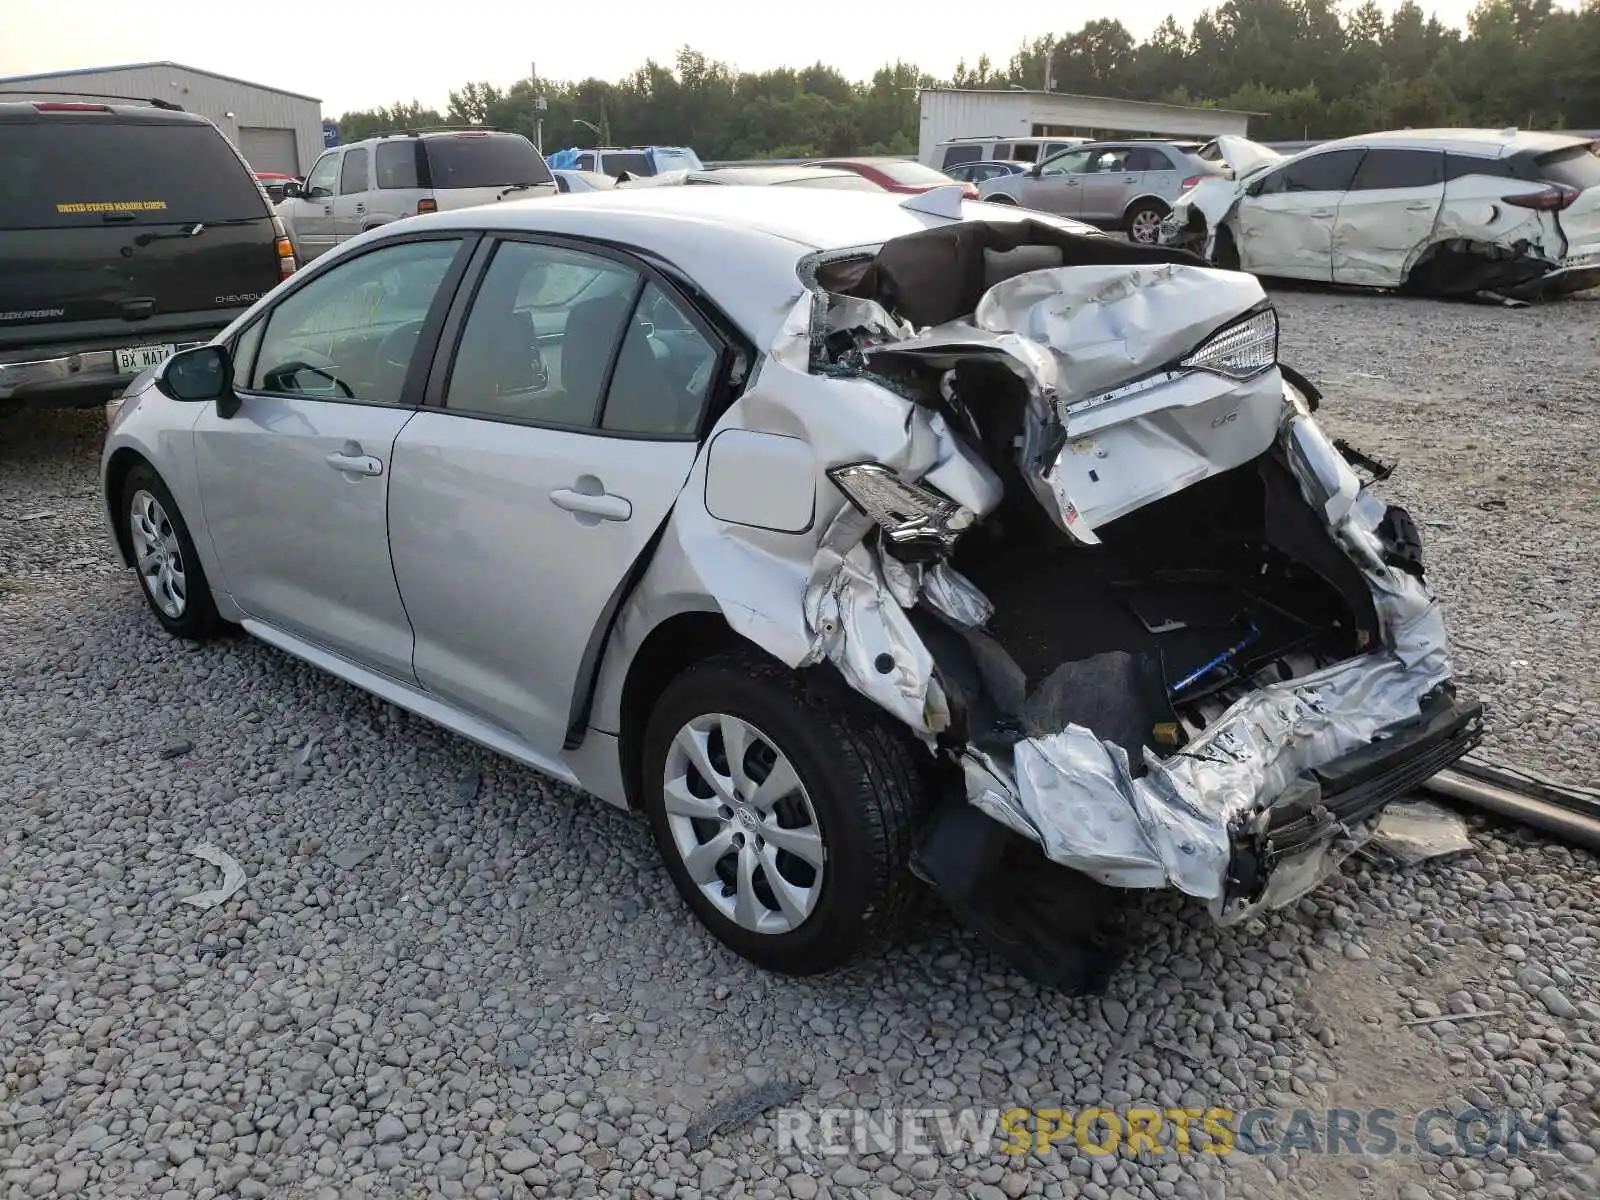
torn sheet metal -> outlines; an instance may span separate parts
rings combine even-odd
[[[202,909],[210,909],[226,901],[241,888],[246,880],[246,875],[235,859],[211,844],[204,843],[190,849],[186,852],[219,868],[224,876],[219,887],[180,898],[181,902],[193,905]]]
[[[1383,628],[1385,649],[1287,681],[1267,684],[1241,698],[1178,753],[1162,760],[1146,749],[1143,777],[1133,778],[1126,752],[1083,726],[1071,724],[1057,733],[1026,738],[1015,745],[1009,790],[1003,766],[992,763],[980,774],[968,769],[969,801],[1039,843],[1049,858],[1109,885],[1132,888],[1170,886],[1210,902],[1215,915],[1222,918],[1235,823],[1285,794],[1299,775],[1368,744],[1381,729],[1419,716],[1422,698],[1451,676],[1442,613],[1424,582],[1385,563],[1378,530],[1387,506],[1365,489],[1345,507],[1333,530],[1367,579]],[[1280,904],[1294,877],[1310,887],[1333,862],[1326,847],[1316,849],[1271,887],[1269,901]],[[1331,492],[1343,493],[1336,467],[1331,485],[1310,469],[1300,479],[1307,502],[1328,513]],[[1293,461],[1293,440],[1303,418],[1285,422],[1284,445]]]

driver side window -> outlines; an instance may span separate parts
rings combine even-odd
[[[454,238],[412,242],[382,247],[341,264],[290,294],[270,312],[249,379],[250,390],[311,397],[393,405],[401,402],[404,384],[426,315],[461,243]]]
[[[1040,167],[1040,175],[1044,177],[1084,173],[1090,162],[1090,153],[1081,151],[1061,155],[1046,162]]]
[[[305,198],[310,199],[320,198],[332,195],[339,166],[340,153],[334,152],[323,155],[316,163],[306,180],[304,191]]]

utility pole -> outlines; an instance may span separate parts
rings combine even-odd
[[[1051,93],[1054,87],[1053,70],[1053,56],[1055,45],[1055,39],[1052,35],[1046,42],[1044,70],[1044,90]]]

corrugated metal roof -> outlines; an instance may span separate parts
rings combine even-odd
[[[45,80],[91,76],[120,71],[159,69],[179,70],[231,83],[321,104],[321,98],[261,84],[167,60],[154,61],[0,77],[0,84],[28,83]]]

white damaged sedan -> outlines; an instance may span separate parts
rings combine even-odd
[[[1383,132],[1325,142],[1285,161],[1264,147],[1236,138],[1219,138],[1217,144],[1235,167],[1235,179],[1205,179],[1177,200],[1161,231],[1164,243],[1199,250],[1219,265],[1268,276],[1451,296],[1492,294],[1522,298],[1571,293],[1600,285],[1600,143],[1568,134],[1499,130],[1440,129]]]
[[[1067,987],[1094,986],[1117,958],[1105,919],[1151,888],[1196,896],[1224,923],[1301,896],[1358,845],[1385,804],[1467,751],[1480,738],[1481,706],[1453,689],[1442,616],[1427,586],[1415,525],[1375,493],[1314,422],[1315,388],[1277,361],[1277,319],[1256,281],[1167,248],[1135,248],[1073,223],[961,200],[955,186],[915,198],[781,187],[628,189],[416,217],[349,241],[268,295],[208,346],[178,354],[130,389],[105,443],[102,477],[109,525],[157,620],[177,637],[204,638],[224,622],[497,751],[646,817],[681,896],[718,939],[764,967],[799,974],[834,968],[886,934],[923,882],[1033,976]]]

